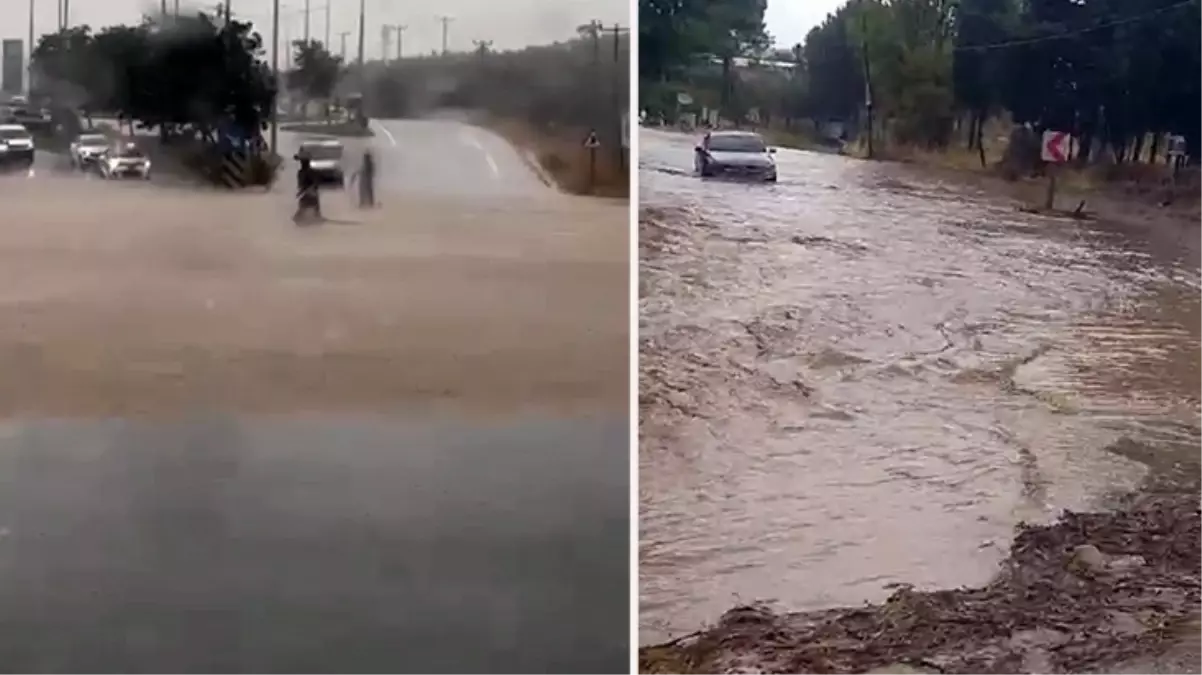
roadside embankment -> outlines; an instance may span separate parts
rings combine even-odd
[[[516,146],[543,180],[551,186],[572,194],[620,198],[629,197],[629,160],[627,150],[604,146],[596,148],[594,161],[584,143],[589,131],[583,128],[561,128],[553,130],[541,130],[528,123],[514,119],[487,118],[476,122],[497,132]]]

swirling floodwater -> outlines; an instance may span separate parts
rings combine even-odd
[[[881,600],[899,583],[931,588],[984,583],[1004,556],[1016,523],[1047,521],[1063,510],[1095,508],[1141,482],[1151,463],[1197,453],[1199,441],[1199,276],[1197,223],[1165,222],[1144,228],[1030,215],[978,186],[920,172],[911,167],[787,150],[778,152],[780,183],[773,186],[702,181],[691,174],[692,137],[644,129],[641,136],[640,321],[640,641],[646,644],[696,629],[739,602],[770,601],[792,611]]]

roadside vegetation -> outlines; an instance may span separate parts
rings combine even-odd
[[[93,126],[93,116],[114,117],[125,132],[132,135],[137,129],[158,131],[158,146],[150,149],[158,163],[215,181],[219,179],[222,154],[233,138],[254,144],[266,126],[276,99],[276,84],[263,55],[263,40],[248,23],[224,20],[215,15],[200,12],[190,16],[145,18],[138,25],[114,25],[95,30],[85,24],[42,36],[33,50],[34,98],[52,110],[53,140],[62,142]],[[272,158],[255,157],[248,180],[258,185],[273,180],[275,163]]]
[[[233,126],[248,134],[264,129],[277,93],[271,73],[263,58],[263,39],[246,23],[235,21],[228,23],[200,12],[194,16],[166,19],[148,17],[138,25],[115,25],[96,30],[84,25],[41,36],[31,56],[37,85],[33,97],[50,102],[53,107],[81,111],[85,119],[97,114],[119,118],[124,124],[159,129],[164,138],[193,135],[210,139],[223,127]]]
[[[370,117],[417,117],[448,110],[461,111],[509,138],[562,189],[573,193],[621,196],[628,194],[628,159],[621,143],[621,118],[628,108],[628,85],[629,41],[625,33],[595,25],[582,26],[577,36],[565,42],[513,51],[494,50],[489,42],[477,42],[474,52],[414,57],[386,63],[369,63],[365,73],[365,104]],[[583,142],[594,129],[600,143],[590,181],[590,158]]]
[[[864,156],[934,163],[955,168],[1000,167],[1008,179],[1042,172],[1037,141],[1043,129],[1070,132],[1076,140],[1071,149],[1073,165],[1101,182],[1165,182],[1171,173],[1165,139],[1171,134],[1185,137],[1190,168],[1202,157],[1202,116],[1199,105],[1202,70],[1199,0],[849,0],[796,45],[773,45],[762,23],[766,0],[640,0],[640,100],[650,117],[673,123],[686,114],[712,109],[733,124],[760,126],[790,146],[837,146]],[[1197,171],[1187,170],[1180,194],[1197,197]]]

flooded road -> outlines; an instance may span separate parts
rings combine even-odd
[[[6,219],[0,237],[0,492],[0,670],[21,672],[620,672],[629,662],[628,248],[626,207],[587,200],[523,200],[384,193],[382,208],[362,212],[331,200],[328,212],[338,220],[321,228],[295,228],[288,193],[218,193],[137,182],[116,183],[50,173],[0,177]]]
[[[1011,200],[904,166],[781,150],[778,186],[702,182],[691,175],[693,137],[644,130],[641,135],[640,324],[640,642],[649,643],[696,629],[739,602],[777,601],[783,609],[800,610],[883,600],[897,582],[924,588],[981,584],[991,576],[1019,521],[1047,521],[1062,509],[1089,509],[1140,483],[1150,463],[1197,455],[1199,402],[1199,308],[1198,231],[1168,221],[1157,231],[1020,214]]]

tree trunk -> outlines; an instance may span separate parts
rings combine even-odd
[[[1148,163],[1154,165],[1156,162],[1157,156],[1159,149],[1159,145],[1161,138],[1161,134],[1155,131],[1152,135]]]
[[[1141,133],[1136,136],[1133,143],[1133,149],[1131,157],[1133,163],[1139,163],[1141,160],[1143,150],[1145,135]]]

